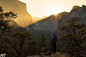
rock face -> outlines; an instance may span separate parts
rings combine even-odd
[[[62,15],[61,19],[59,20],[58,25],[57,32],[58,30],[58,36],[64,33],[59,29],[64,25],[65,25],[67,20],[68,20],[72,17],[78,17],[80,22],[83,23],[85,23],[86,25],[86,6],[84,5],[81,6],[83,7],[77,6],[73,6],[73,7],[71,11],[71,12],[68,13],[68,15]]]
[[[18,0],[0,0],[0,6],[3,6],[4,11],[7,11],[5,12],[10,11],[14,11],[12,12],[17,13],[17,17],[18,16],[16,20],[14,21],[18,22],[16,23],[23,27],[27,26],[33,23],[31,16],[26,10],[26,4],[22,2],[21,2]]]

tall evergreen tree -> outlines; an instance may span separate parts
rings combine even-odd
[[[39,43],[40,44],[40,48],[43,47],[46,49],[46,40],[44,35],[43,33]]]
[[[48,48],[48,49],[51,53],[53,50],[52,41],[50,41]]]
[[[11,12],[5,12],[4,14],[4,9],[3,11],[2,7],[0,7],[0,35],[2,35],[7,32],[11,32],[13,30],[13,26],[12,26],[8,23],[10,22],[9,18],[16,18],[17,16],[16,15],[18,14],[14,14],[14,13],[10,11]]]

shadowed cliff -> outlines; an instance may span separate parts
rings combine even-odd
[[[67,24],[66,21],[73,17],[78,17],[78,18],[80,22],[81,23],[85,23],[86,25],[86,6],[84,5],[82,5],[82,7],[76,5],[74,6],[73,7],[71,11],[70,11],[68,15],[64,15],[66,14],[62,15],[62,16],[58,23],[58,29],[57,27],[58,35],[58,36],[64,33],[63,32],[63,31],[60,30],[60,29],[63,25]]]

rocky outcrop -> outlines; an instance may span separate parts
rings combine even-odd
[[[18,14],[16,15],[18,16],[15,20],[17,23],[18,24],[23,27],[27,26],[33,23],[31,16],[26,10],[28,10],[26,8],[26,4],[22,2],[21,2],[18,0],[0,0],[0,6],[3,6],[4,11],[7,11],[5,12],[10,11],[11,11]]]
[[[78,7],[74,6],[73,7],[70,13],[70,17],[77,17],[82,18],[86,17],[86,6],[84,5],[81,6],[83,7],[77,6]]]
[[[86,6],[84,5],[81,6],[83,7],[77,6],[73,6],[72,10],[70,11],[68,15],[64,15],[66,14],[62,15],[62,16],[60,20],[58,22],[58,26],[57,30],[58,32],[58,36],[64,33],[60,30],[61,27],[66,24],[66,21],[73,17],[78,17],[80,22],[83,23],[85,23],[86,25]]]

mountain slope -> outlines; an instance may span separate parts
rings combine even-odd
[[[9,24],[11,24],[11,26],[15,26],[13,27],[13,31],[9,33],[6,33],[4,35],[6,37],[6,36],[9,37],[12,36],[12,34],[16,33],[16,32],[28,32],[27,30],[16,23],[13,19],[10,19],[10,21]],[[12,23],[12,24],[11,23]]]
[[[62,15],[65,14],[67,15],[69,13],[65,12],[61,12],[63,13],[59,13],[57,16],[53,15],[49,16],[49,17],[35,23],[31,25],[26,27],[28,30],[29,28],[29,31],[32,30],[45,31],[51,31],[52,33],[52,30],[55,31],[57,30],[58,20],[60,20]],[[31,28],[32,29],[30,29],[30,28]]]

